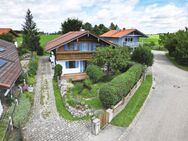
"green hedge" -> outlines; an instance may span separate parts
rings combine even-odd
[[[101,88],[99,92],[99,97],[102,103],[105,108],[111,108],[112,105],[114,105],[119,102],[122,98],[123,97],[127,96],[127,95],[132,88],[140,78],[142,74],[144,69],[143,65],[139,64],[135,64],[126,72],[120,75],[119,75],[113,79],[108,83],[102,87]],[[109,98],[110,97],[112,98]]]

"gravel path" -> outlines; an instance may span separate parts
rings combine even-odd
[[[41,59],[40,57],[38,72],[36,77],[37,81],[35,89],[35,93],[33,110],[29,121],[23,129],[25,140],[30,141],[51,141],[49,140],[58,141],[87,141],[89,137],[90,133],[90,124],[85,122],[80,121],[78,122],[70,122],[63,119],[59,117],[59,116],[56,109],[52,83],[52,76],[53,72],[47,57],[42,57]]]
[[[147,102],[136,123],[130,130],[128,134],[121,138],[122,141],[188,141],[188,72],[181,70],[177,68],[172,64],[169,61],[165,56],[164,52],[154,51],[155,61],[153,67],[152,66],[154,77],[154,88],[151,93],[150,98]]]

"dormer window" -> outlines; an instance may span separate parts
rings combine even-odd
[[[0,68],[7,63],[7,61],[2,59],[0,59]]]

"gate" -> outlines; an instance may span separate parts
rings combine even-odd
[[[101,113],[99,117],[100,117],[100,127],[101,129],[105,128],[108,124],[108,119],[109,117],[108,112],[105,111]]]

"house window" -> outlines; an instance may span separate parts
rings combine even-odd
[[[2,59],[0,59],[0,67],[1,67],[7,63],[7,61]]]
[[[5,50],[5,49],[1,47],[0,48],[0,52],[6,51]]]
[[[125,38],[125,42],[127,42],[127,38]]]
[[[79,66],[79,62],[77,61],[66,61],[66,68],[69,69],[74,68],[78,68]]]

